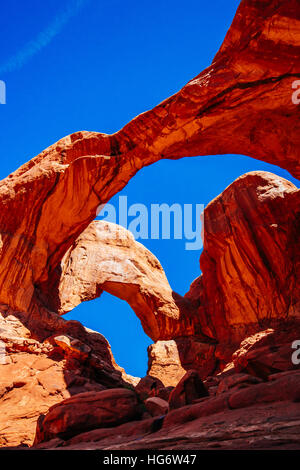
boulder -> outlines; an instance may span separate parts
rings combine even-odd
[[[228,404],[231,409],[242,408],[254,405],[255,404],[284,401],[298,401],[300,393],[300,371],[292,372],[271,382],[258,384],[253,387],[248,387],[245,389],[236,391],[229,397]]]
[[[158,391],[157,396],[168,402],[169,398],[169,397],[171,393],[174,388],[173,386],[167,386],[169,387],[160,388]]]
[[[147,410],[150,414],[150,415],[154,417],[157,416],[161,416],[167,414],[169,411],[169,403],[165,400],[162,399],[158,397],[152,397],[147,399],[146,398],[145,405]]]
[[[164,329],[166,337],[169,330],[173,330],[181,312],[189,309],[189,301],[174,295],[161,264],[151,252],[140,243],[136,242],[131,232],[116,224],[103,221],[94,221],[84,230],[64,256],[61,262],[62,275],[57,280],[57,285],[52,285],[51,294],[48,303],[52,308],[60,313],[67,313],[83,301],[94,299],[106,291],[128,302],[142,322],[145,332],[154,339],[158,339]]]
[[[98,428],[111,427],[133,420],[139,417],[141,413],[135,393],[127,389],[112,389],[98,392],[89,392],[78,394],[51,407],[46,415],[41,415],[38,421],[35,441],[35,445],[55,438],[68,439],[78,434]]]
[[[241,373],[239,374],[234,374],[229,376],[222,379],[219,384],[217,389],[216,394],[219,394],[224,393],[231,389],[242,388],[244,388],[254,384],[257,384],[262,382],[262,380],[256,377],[246,374]]]
[[[150,397],[154,397],[158,395],[160,391],[161,390],[165,388],[162,382],[157,378],[148,375],[142,378],[141,378],[137,385],[136,384],[135,390],[140,399],[143,401]]]
[[[234,353],[232,357],[235,369],[238,372],[243,371],[265,380],[273,374],[286,371],[299,369],[300,365],[292,362],[292,352],[293,354],[292,344],[300,338],[300,324],[297,322],[288,322],[279,329],[271,329],[264,330],[244,339],[241,343],[239,347]]]
[[[207,397],[209,394],[199,375],[197,371],[193,370],[189,370],[183,377],[171,393],[169,399],[170,409],[178,408],[193,403],[193,401],[200,398]]]
[[[300,252],[297,233],[299,229],[300,191],[287,180],[267,172],[250,172],[240,177],[225,189],[221,194],[208,204],[204,211],[204,240],[203,251],[200,257],[200,266],[202,273],[197,283],[186,296],[194,303],[198,302],[198,320],[201,325],[201,332],[217,341],[214,354],[223,366],[231,359],[232,354],[246,337],[268,328],[282,330],[289,321],[296,324],[299,332],[299,306],[300,288],[296,280],[299,276]]]

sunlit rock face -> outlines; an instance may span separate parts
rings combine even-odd
[[[291,359],[292,346],[299,338],[299,190],[288,181],[266,172],[254,172],[240,177],[207,206],[204,212],[204,248],[200,260],[201,274],[184,298],[173,292],[157,259],[131,237],[115,238],[116,226],[93,223],[98,208],[124,187],[140,168],[164,158],[174,159],[189,156],[219,154],[243,154],[281,166],[296,177],[300,176],[300,131],[299,106],[295,101],[295,83],[300,77],[300,6],[298,0],[243,0],[221,47],[211,65],[177,93],[149,111],[139,116],[114,135],[83,131],[64,137],[0,182],[0,310],[1,314],[0,347],[0,445],[32,444],[38,418],[43,413],[52,424],[51,407],[76,395],[90,397],[104,391],[109,408],[122,420],[108,421],[114,428],[80,429],[82,415],[70,414],[69,402],[60,408],[60,424],[68,414],[72,424],[72,433],[58,436],[47,430],[48,446],[85,447],[89,441],[96,447],[142,448],[188,446],[203,448],[215,445],[216,438],[223,448],[262,448],[277,444],[288,448],[299,447],[299,364]],[[204,380],[209,396],[170,412],[158,425],[141,406],[138,414],[121,414],[123,399],[109,389],[131,388],[132,403],[137,404],[133,389],[139,379],[127,375],[115,362],[106,339],[100,334],[84,328],[79,322],[65,321],[61,315],[83,301],[99,296],[103,289],[128,301],[140,319],[144,329],[155,343],[149,349],[149,374],[160,379],[164,387],[176,386],[187,370],[194,369]],[[216,413],[222,413],[223,425],[214,427]],[[124,416],[138,421],[121,424]],[[132,444],[132,435],[140,442]],[[79,403],[85,411],[86,401]],[[45,445],[42,436],[38,445]],[[232,431],[228,440],[228,425]],[[93,426],[98,424],[91,415]]]

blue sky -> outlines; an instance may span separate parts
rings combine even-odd
[[[152,107],[179,89],[188,81],[209,65],[222,42],[236,11],[239,0],[215,0],[211,2],[196,0],[185,2],[177,0],[125,0],[53,0],[45,2],[38,0],[12,0],[1,5],[0,30],[1,51],[0,64],[0,79],[7,83],[7,105],[0,105],[0,147],[1,155],[0,178],[4,178],[22,164],[62,137],[78,130],[86,130],[110,133],[117,131],[136,115]],[[170,161],[162,161],[140,171],[120,194],[128,196],[128,203],[178,203],[206,204],[242,173],[254,170],[268,170],[299,184],[283,169],[243,156],[210,156]],[[82,304],[65,317],[79,320],[85,325],[104,334],[110,342],[117,362],[131,374],[142,376],[146,373],[147,363],[146,347],[152,342],[144,333],[137,318],[126,303],[105,293],[100,299]],[[144,244],[158,257],[165,270],[173,289],[183,295],[187,291],[191,281],[200,274],[199,261],[200,251],[185,251],[185,240],[145,240]]]

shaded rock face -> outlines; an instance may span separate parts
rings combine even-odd
[[[299,446],[299,365],[291,362],[291,343],[300,338],[299,315],[299,190],[288,181],[266,172],[254,172],[240,177],[207,206],[204,212],[204,247],[200,262],[202,273],[184,297],[173,292],[157,259],[124,230],[114,225],[93,223],[98,208],[124,187],[139,169],[163,158],[175,159],[187,156],[231,153],[244,154],[279,165],[299,177],[300,122],[298,108],[291,100],[293,80],[300,78],[300,6],[298,0],[253,1],[243,0],[222,46],[210,66],[177,93],[153,109],[139,116],[114,135],[80,131],[60,140],[0,182],[0,350],[0,446],[32,444],[38,419],[36,446],[90,448],[209,448],[218,445],[223,448],[269,448],[270,443],[291,448]],[[170,404],[181,386],[176,408],[162,420],[155,417],[141,420],[140,395],[126,388],[136,386],[140,380],[127,375],[115,362],[105,337],[73,321],[65,321],[60,315],[84,301],[100,296],[103,289],[125,300],[131,305],[154,344],[149,349],[149,374],[162,383],[153,398],[167,398],[172,386],[178,386],[171,393]],[[183,385],[185,372],[192,369],[202,378],[210,395],[199,398]],[[107,403],[104,411],[100,403]]]
[[[148,398],[157,397],[163,400],[168,401],[170,394],[174,387],[172,386],[166,386],[157,378],[151,376],[151,375],[147,375],[141,379],[135,387],[135,391],[141,401],[145,402]]]
[[[226,377],[219,383],[216,394],[221,394],[226,392],[230,390],[231,389],[238,388],[236,389],[248,387],[253,384],[261,383],[263,381],[251,375],[243,373],[235,373],[237,374],[230,375]]]
[[[300,337],[299,332],[298,324],[286,324],[277,330],[271,329],[259,332],[243,340],[239,348],[234,353],[232,357],[233,364],[236,371],[244,371],[248,372],[254,376],[265,379],[271,375],[299,368],[299,364],[292,361],[291,354],[293,350],[292,346],[296,336]]]

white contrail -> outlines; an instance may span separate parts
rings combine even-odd
[[[39,33],[36,38],[30,41],[20,50],[6,61],[0,65],[0,74],[13,71],[19,69],[32,57],[51,42],[52,39],[60,32],[63,27],[79,10],[88,0],[72,0],[65,10],[59,13],[54,19],[46,28],[46,29]]]

